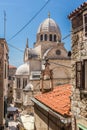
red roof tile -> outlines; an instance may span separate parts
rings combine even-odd
[[[36,96],[35,97],[35,98],[45,105],[47,106],[56,112],[64,116],[64,115],[71,116],[70,112],[70,108],[71,104],[70,106],[71,102],[70,104],[71,89],[71,85],[67,84],[59,86],[58,86],[54,88],[54,90],[47,93],[40,94]]]
[[[76,9],[71,13],[70,14],[68,17],[69,19],[73,17],[73,16],[79,12],[86,6],[87,6],[87,2],[85,2],[82,4]]]
[[[12,66],[14,65],[9,65],[9,69],[14,68],[18,68],[14,66]]]

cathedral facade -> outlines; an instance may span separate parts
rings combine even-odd
[[[57,24],[49,15],[40,25],[37,32],[36,37],[36,41],[34,45],[34,48],[29,48],[28,41],[27,39],[26,47],[24,53],[24,64],[18,67],[18,68],[16,72],[15,77],[14,96],[14,102],[17,104],[22,104],[25,106],[32,104],[30,100],[29,99],[30,97],[39,93],[40,93],[40,89],[41,85],[40,81],[41,79],[41,71],[45,69],[45,65],[44,65],[47,58],[49,61],[51,71],[52,69],[53,75],[53,86],[55,87],[62,84],[66,84],[71,82],[71,57],[70,52],[67,51],[64,46],[64,43],[62,43],[61,38],[61,32]],[[49,87],[50,85],[46,76],[44,80],[45,87]]]

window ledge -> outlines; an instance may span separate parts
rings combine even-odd
[[[82,95],[83,94],[87,94],[87,90],[81,90]]]
[[[81,97],[82,99],[87,98],[87,90],[81,90]]]

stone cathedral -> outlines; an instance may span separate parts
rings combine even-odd
[[[24,53],[24,64],[18,67],[15,76],[14,95],[14,101],[16,105],[23,105],[24,107],[32,105],[32,103],[30,99],[30,97],[39,93],[40,93],[40,89],[41,85],[40,81],[41,77],[41,71],[45,69],[44,63],[47,58],[49,61],[51,71],[52,69],[53,75],[53,87],[55,87],[62,84],[69,84],[71,80],[71,54],[65,49],[64,44],[61,40],[61,32],[59,27],[55,21],[51,18],[50,19],[50,14],[39,26],[36,36],[36,41],[34,44],[34,48],[29,48],[28,41],[27,39],[25,50]],[[46,87],[50,87],[50,85],[49,78],[45,76],[44,82],[44,86]]]

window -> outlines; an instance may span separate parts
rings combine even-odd
[[[59,55],[61,54],[61,51],[60,50],[56,50],[56,54]]]
[[[45,34],[44,37],[45,41],[47,41],[47,34]]]
[[[23,78],[23,87],[24,89],[27,84],[27,78]]]
[[[20,88],[20,78],[17,78],[17,88]]]
[[[40,79],[40,75],[33,75],[32,78],[36,79]]]
[[[85,61],[84,59],[82,63],[82,61],[76,62],[76,88],[78,88],[84,90],[84,89],[87,90],[87,59],[85,59]]]
[[[40,41],[43,41],[43,35],[40,35]]]
[[[62,126],[61,130],[65,130],[64,126],[63,128]]]
[[[84,25],[85,35],[87,38],[87,14],[85,14],[84,17]]]
[[[15,80],[15,77],[12,77],[13,80]]]
[[[87,60],[84,60],[83,64],[84,62],[84,87],[86,91],[87,89]]]
[[[58,41],[56,39],[56,35],[54,35],[54,42]]]
[[[78,62],[76,62],[76,88],[77,88],[81,89],[82,87],[82,62],[80,61]]]
[[[20,92],[17,92],[17,99],[20,99],[21,97],[21,96]]]
[[[49,41],[52,41],[52,34],[50,34],[49,37]]]
[[[11,80],[11,76],[10,77],[9,75],[8,80]]]

